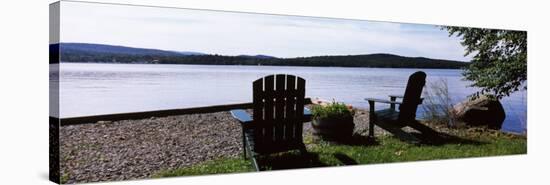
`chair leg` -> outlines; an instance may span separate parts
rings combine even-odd
[[[253,166],[256,171],[260,171],[260,169],[256,158],[261,156],[256,153],[251,150],[251,148],[246,145],[244,145],[245,159],[246,160],[247,160],[246,153],[248,153]]]
[[[305,145],[301,147],[300,147],[299,151],[301,155],[305,155],[309,154],[309,153],[306,148]]]
[[[370,137],[374,137],[374,122],[373,121],[369,121],[369,131],[368,136]]]
[[[242,136],[243,150],[243,155],[245,160],[247,159],[246,150],[247,150],[246,145],[246,140],[244,130]]]
[[[247,155],[246,152],[247,154],[245,146],[243,146],[243,159],[247,160],[245,159],[247,159]]]
[[[252,156],[251,155],[252,163],[252,164],[256,171],[260,171],[259,166],[257,162],[256,157]]]
[[[374,101],[369,101],[369,105],[370,109],[369,114],[369,131],[368,136],[372,138],[373,136],[374,138],[374,123],[376,118],[375,113]]]
[[[415,120],[415,121],[408,125],[411,127],[419,131],[424,135],[431,139],[437,139],[439,134],[438,132],[427,126]]]

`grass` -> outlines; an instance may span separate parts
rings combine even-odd
[[[313,167],[336,166],[363,164],[368,164],[445,159],[473,157],[478,157],[521,154],[526,154],[527,150],[527,140],[525,136],[520,136],[482,129],[454,129],[450,137],[446,139],[444,143],[414,145],[399,140],[393,137],[387,136],[378,137],[375,141],[358,136],[354,139],[355,143],[339,144],[329,143],[322,141],[315,141],[311,136],[307,136],[304,140],[308,148],[310,154],[306,156],[300,155],[296,152],[288,152],[268,157],[263,159],[259,159],[260,166],[265,170],[292,169]],[[235,158],[221,159],[207,162],[194,166],[172,170],[161,171],[153,176],[157,177],[165,177],[195,175],[229,173],[254,171],[251,164],[250,160],[243,160],[241,156]]]
[[[446,159],[472,157],[477,157],[516,154],[522,154],[526,153],[526,144],[525,140],[517,139],[499,139],[491,143],[485,144],[449,144],[438,146],[431,145],[421,146],[411,145],[390,137],[379,139],[380,144],[372,147],[336,145],[327,145],[323,144],[311,148],[310,152],[319,153],[319,160],[330,166],[336,166],[354,164],[368,164],[412,161]],[[348,160],[341,159],[346,157]]]
[[[246,172],[252,170],[251,166],[251,162],[248,160],[243,160],[243,158],[230,158],[226,159],[220,159],[206,162],[202,164],[197,165],[185,168],[181,168],[173,170],[164,170],[152,176],[155,178],[162,177],[172,177],[186,175],[201,175],[212,174],[229,173]]]

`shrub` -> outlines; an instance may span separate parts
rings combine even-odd
[[[424,99],[422,107],[424,111],[424,119],[434,123],[445,124],[449,126],[456,126],[455,116],[452,110],[453,108],[453,104],[449,94],[448,88],[448,84],[446,79],[441,79],[434,81],[427,84],[427,88],[424,90],[423,94]]]

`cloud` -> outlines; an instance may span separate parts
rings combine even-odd
[[[314,56],[319,55],[342,55],[380,53],[390,53],[407,56],[417,56],[467,61],[471,58],[463,56],[464,50],[457,37],[448,37],[447,32],[432,25],[424,25],[323,18],[225,12],[132,6],[113,5],[70,2],[63,2],[61,10],[61,42],[83,42],[120,45],[182,51],[195,51],[215,54],[234,55],[247,54],[251,55],[262,54],[280,57]]]

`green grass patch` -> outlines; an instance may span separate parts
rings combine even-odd
[[[375,141],[370,140],[351,144],[341,144],[329,143],[322,141],[315,141],[310,135],[303,139],[308,148],[309,155],[305,156],[301,155],[297,152],[288,152],[274,155],[264,158],[258,160],[262,169],[266,170],[293,169],[314,167],[335,166],[400,162],[430,160],[508,155],[521,154],[526,154],[527,150],[527,140],[525,136],[520,136],[502,133],[497,131],[475,130],[461,129],[463,130],[453,131],[453,136],[444,143],[415,145],[404,142],[390,136],[385,136],[377,137]],[[254,171],[251,164],[250,160],[245,160],[240,157],[235,158],[221,159],[207,162],[197,165],[173,170],[163,171],[156,174],[155,177],[165,177],[210,174],[230,173],[241,172]]]
[[[241,157],[242,158],[237,158],[221,159],[210,161],[200,164],[188,167],[171,170],[165,170],[157,173],[153,175],[154,178],[163,177],[171,177],[189,175],[198,175],[215,174],[232,173],[243,172],[254,171],[251,164],[250,160],[245,160]]]
[[[420,145],[420,146],[408,144],[392,137],[379,138],[379,144],[371,146],[353,146],[343,145],[323,144],[315,145],[308,150],[319,155],[319,160],[328,166],[335,166],[355,164],[368,164],[413,161],[446,159],[473,157],[495,156],[517,154],[526,154],[526,140],[522,139],[498,139],[491,143],[463,144],[462,143],[438,145]]]

